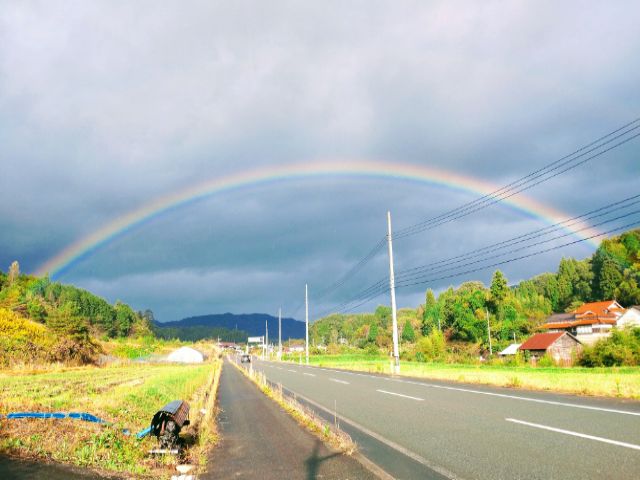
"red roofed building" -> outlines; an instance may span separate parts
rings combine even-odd
[[[583,343],[591,344],[602,338],[607,337],[611,334],[611,329],[616,326],[619,318],[625,313],[625,309],[614,300],[610,301],[586,303],[570,313],[566,314],[555,314],[548,318],[546,323],[539,328],[549,331],[550,332],[566,332],[570,333],[578,340]]]
[[[539,333],[531,337],[520,346],[519,350],[530,354],[532,361],[536,361],[546,354],[552,357],[555,362],[563,364],[571,364],[575,358],[582,350],[581,342],[573,335],[565,331],[559,332]]]

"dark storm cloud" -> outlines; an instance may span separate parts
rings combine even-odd
[[[0,9],[0,264],[4,268],[16,257],[28,272],[71,243],[146,202],[200,181],[252,168],[327,158],[367,158],[440,167],[501,185],[570,152],[636,116],[639,110],[640,40],[636,33],[640,10],[635,3],[535,2],[439,2],[256,3],[77,2],[2,3]],[[354,264],[384,233],[384,212],[393,210],[395,227],[407,226],[475,198],[469,194],[391,181],[317,179],[278,184],[224,194],[166,214],[121,237],[71,268],[62,279],[156,312],[162,320],[211,311],[273,311],[282,303],[294,304],[305,280],[318,291]],[[631,179],[638,177],[637,141],[526,194],[575,215],[625,196]],[[544,225],[539,221],[500,206],[397,244],[398,269],[453,255]],[[352,282],[319,303],[317,310],[338,303],[386,274],[383,253]],[[512,281],[555,267],[560,253],[509,266],[506,272]],[[401,290],[400,301],[412,306],[422,298],[423,285]],[[591,249],[579,245],[562,253],[586,256]],[[465,278],[433,284],[440,289]],[[491,271],[470,276],[487,280]]]

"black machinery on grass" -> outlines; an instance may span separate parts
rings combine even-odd
[[[190,423],[188,418],[190,408],[188,403],[182,400],[176,400],[167,404],[158,411],[154,416],[152,420],[150,433],[157,437],[160,449],[170,452],[177,450],[180,444],[180,439],[179,435],[182,428]]]

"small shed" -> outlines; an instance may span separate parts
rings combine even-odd
[[[508,356],[517,354],[518,350],[518,348],[522,345],[517,343],[512,343],[514,344],[511,344],[506,348],[502,351],[497,354],[500,356]]]
[[[528,351],[533,361],[536,361],[546,354],[552,357],[555,362],[566,364],[571,364],[574,359],[574,355],[582,352],[582,345],[578,339],[568,332],[564,332],[539,333],[531,337],[518,348],[523,352]]]
[[[199,351],[189,347],[184,346],[174,351],[167,357],[167,361],[171,362],[182,363],[187,363],[191,364],[196,363],[204,363],[204,355]]]

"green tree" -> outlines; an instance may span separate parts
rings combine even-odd
[[[416,337],[415,332],[411,323],[408,319],[404,325],[401,337],[403,341],[411,343],[414,342]]]
[[[635,267],[631,267],[624,270],[622,277],[614,292],[614,296],[621,304],[629,306],[630,305],[636,305],[640,304],[640,290],[639,286],[640,278],[640,272]]]
[[[422,326],[422,331],[423,335],[427,335],[434,329],[438,329],[439,305],[432,290],[428,289],[426,293],[426,297],[425,308],[423,313]]]
[[[595,277],[597,282],[596,286],[596,290],[599,294],[600,299],[603,300],[614,299],[616,290],[623,278],[623,276],[619,266],[613,258],[606,256],[602,261],[596,276]]]
[[[370,325],[369,332],[367,339],[368,344],[369,343],[376,343],[377,335],[378,337],[378,326],[376,323],[372,323],[374,324]]]
[[[500,270],[496,270],[493,275],[490,287],[490,301],[494,311],[500,318],[502,315],[501,308],[509,292],[508,282],[505,276]]]

